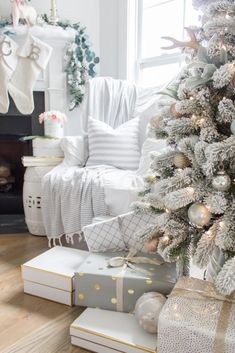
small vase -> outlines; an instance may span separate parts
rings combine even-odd
[[[222,268],[225,262],[225,258],[223,253],[217,246],[210,259],[210,261],[207,267],[206,274],[206,280],[210,282],[214,282],[218,274]]]
[[[57,138],[62,138],[64,135],[64,124],[65,123],[56,121],[50,120],[49,119],[44,121],[44,132],[45,136],[47,136]]]

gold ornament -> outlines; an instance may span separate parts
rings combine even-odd
[[[209,224],[210,221],[212,216],[211,212],[210,212],[206,206],[200,203],[195,203],[191,205],[188,210],[188,215],[190,222],[194,225],[198,227],[203,227]]]
[[[159,238],[157,237],[155,237],[151,239],[146,241],[145,244],[145,248],[147,252],[156,252],[159,242]]]
[[[183,115],[176,110],[176,103],[173,103],[170,107],[170,112],[173,117],[178,118],[182,117]]]
[[[213,188],[218,191],[224,192],[229,190],[231,185],[231,179],[229,175],[225,172],[223,171],[219,171],[216,176],[213,177],[212,184]]]
[[[174,165],[178,168],[179,168],[183,169],[189,166],[190,166],[190,161],[187,156],[182,153],[183,152],[179,152],[175,154],[174,159]]]

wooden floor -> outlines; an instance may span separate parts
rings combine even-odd
[[[27,234],[17,234],[15,235],[0,235],[0,353],[87,353],[88,351],[75,347],[70,344],[69,327],[75,318],[78,317],[82,309],[77,307],[70,308],[64,305],[52,302],[39,298],[28,295],[23,293],[23,285],[20,270],[20,265],[39,254],[47,249],[47,240],[43,237],[38,237]]]

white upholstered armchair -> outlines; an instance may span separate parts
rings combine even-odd
[[[82,136],[65,137],[62,141],[61,146],[64,151],[65,158],[63,163],[55,168],[43,178],[42,211],[45,228],[49,239],[60,239],[61,235],[66,235],[68,240],[74,234],[79,233],[83,226],[90,224],[95,217],[106,216],[116,216],[122,213],[128,212],[130,204],[136,199],[138,192],[143,186],[143,167],[139,161],[146,162],[146,156],[141,156],[141,151],[146,134],[146,127],[150,118],[157,114],[157,97],[155,89],[144,89],[120,80],[99,77],[88,81],[84,100],[79,110],[78,117],[82,132]],[[146,149],[150,148],[149,142]]]

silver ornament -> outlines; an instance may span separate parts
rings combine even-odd
[[[231,124],[230,129],[233,135],[235,135],[235,120],[233,120]]]
[[[191,223],[199,227],[202,227],[208,225],[212,216],[211,212],[210,212],[206,206],[200,203],[195,203],[189,207],[188,212],[188,216]]]
[[[157,292],[150,292],[143,294],[137,301],[135,307],[135,316],[141,327],[146,331],[150,333],[157,333],[158,325],[158,320],[160,312],[166,300],[166,298],[161,294]]]
[[[219,171],[215,177],[213,177],[212,184],[212,185],[215,190],[223,192],[228,191],[231,185],[231,180],[228,174],[223,171]]]

